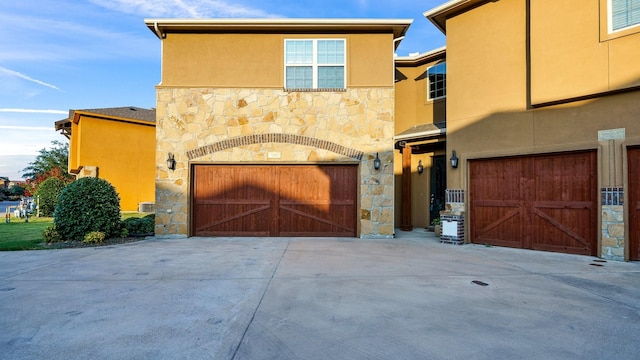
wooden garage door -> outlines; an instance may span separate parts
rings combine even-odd
[[[627,153],[628,165],[628,187],[629,193],[628,197],[629,201],[628,209],[629,213],[629,234],[630,260],[640,260],[640,147],[636,147],[634,148],[630,148]]]
[[[277,165],[234,165],[230,166],[210,165],[194,165],[193,170],[193,235],[198,236],[332,236],[351,237],[356,236],[356,213],[358,177],[356,165]]]
[[[596,255],[597,247],[597,197],[596,152],[580,152],[494,159],[474,160],[470,162],[470,239],[474,243],[589,255]]]

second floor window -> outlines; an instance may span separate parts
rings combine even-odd
[[[428,87],[428,100],[434,100],[446,97],[446,62],[442,62],[427,69]]]
[[[291,40],[285,40],[285,89],[343,89],[346,87],[345,80],[346,76],[345,45],[345,39],[329,39]]]
[[[629,27],[640,24],[640,0],[610,0],[609,6],[610,6],[609,10],[611,19],[610,22],[611,31],[617,31]]]

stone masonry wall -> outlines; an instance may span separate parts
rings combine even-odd
[[[190,163],[228,163],[355,162],[359,162],[360,180],[359,229],[361,237],[393,237],[393,125],[393,88],[357,89],[332,92],[288,92],[283,90],[265,89],[161,88],[157,87],[156,160],[156,236],[187,236],[189,231],[189,205]],[[173,153],[177,162],[175,171],[168,170],[166,164],[168,153]],[[377,152],[382,164],[380,170],[373,170],[373,162]],[[268,154],[278,152],[278,158],[273,158]]]
[[[601,234],[602,238],[601,251],[601,258],[624,261],[625,239],[624,206],[623,207],[624,191],[622,187],[606,187],[601,189],[601,200],[602,204],[601,215]]]

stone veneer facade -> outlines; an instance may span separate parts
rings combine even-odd
[[[330,163],[343,162],[358,163],[360,178],[358,211],[360,222],[358,227],[360,238],[376,237],[389,238],[394,236],[393,212],[394,180],[393,168],[394,96],[393,88],[361,88],[333,91],[316,91],[292,92],[280,89],[216,88],[171,88],[159,86],[157,90],[156,159],[156,223],[155,232],[157,236],[189,236],[190,215],[190,163],[238,164],[245,163]],[[173,153],[177,162],[175,171],[168,170],[166,163],[168,153]],[[378,152],[382,165],[379,170],[374,170],[372,162]]]

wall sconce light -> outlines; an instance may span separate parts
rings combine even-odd
[[[166,159],[168,169],[174,171],[176,167],[176,162],[174,158],[174,154],[172,153],[168,153],[168,156],[167,161]]]
[[[374,160],[373,165],[374,163],[374,168],[375,170],[379,170],[381,165],[381,162],[379,158],[378,153],[376,153],[376,158]]]
[[[417,170],[418,174],[422,174],[424,170],[424,168],[422,164],[422,162],[420,159],[417,167]]]
[[[452,152],[452,155],[450,159],[451,167],[453,168],[457,168],[458,166],[458,160],[459,160],[457,156],[456,157],[456,152],[454,149]]]

